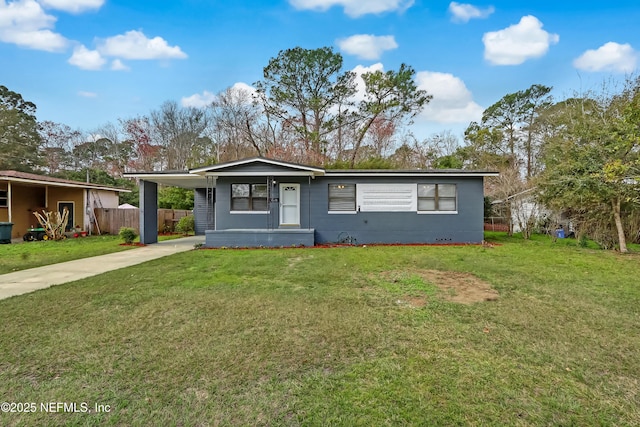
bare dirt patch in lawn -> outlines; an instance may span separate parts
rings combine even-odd
[[[300,263],[312,258],[313,258],[313,255],[307,257],[299,256],[291,258],[288,261],[288,267],[291,268],[295,267]]]
[[[443,291],[443,298],[448,301],[466,304],[485,301],[495,301],[498,297],[498,292],[487,282],[482,280],[473,274],[457,272],[433,270],[422,270],[417,273],[426,281],[433,284]]]
[[[434,270],[429,270],[418,269],[400,272],[394,271],[382,273],[382,277],[392,282],[399,282],[399,276],[418,276],[424,282],[435,286],[441,290],[439,294],[444,300],[464,304],[468,304],[486,301],[494,301],[498,299],[499,295],[497,291],[487,282],[470,273]],[[427,304],[427,299],[426,295],[406,295],[402,302],[414,307],[421,307]]]

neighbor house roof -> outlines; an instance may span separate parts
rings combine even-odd
[[[130,190],[106,185],[88,183],[52,177],[48,176],[10,170],[0,171],[0,181],[19,182],[19,183],[35,185],[51,185],[61,187],[81,188],[99,190],[105,190],[121,192],[130,192]]]

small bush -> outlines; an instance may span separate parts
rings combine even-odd
[[[176,226],[176,231],[180,233],[187,234],[193,233],[195,229],[195,223],[193,215],[190,215],[180,218]]]
[[[133,242],[138,235],[134,228],[126,227],[121,227],[119,231],[119,235],[121,239],[122,238],[125,243],[129,244],[133,243]]]
[[[588,245],[588,239],[586,235],[587,234],[582,234],[579,239],[578,245],[583,248],[586,248]]]

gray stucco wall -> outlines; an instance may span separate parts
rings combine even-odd
[[[276,177],[277,183],[300,183],[300,228],[315,228],[315,243],[331,243],[350,238],[352,242],[359,244],[386,243],[478,243],[483,240],[483,177],[412,177],[318,177],[310,180],[306,177]],[[451,183],[457,184],[457,213],[378,212],[328,213],[328,188],[330,183],[358,184],[367,183],[375,184],[404,183],[418,184]],[[279,209],[277,201],[270,202],[270,213],[230,213],[230,192],[232,183],[265,183],[267,178],[229,177],[219,177],[216,186],[216,230],[237,229],[279,229]],[[271,186],[272,192],[271,199],[279,199],[279,185]]]

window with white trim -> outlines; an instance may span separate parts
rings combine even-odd
[[[8,192],[4,190],[0,190],[0,207],[7,207],[8,205]]]
[[[457,188],[456,184],[418,184],[418,211],[429,212],[453,212],[457,211]]]
[[[267,199],[268,193],[266,184],[231,184],[231,211],[268,211],[268,206]]]
[[[328,197],[329,207],[328,211],[349,212],[354,212],[356,209],[356,184],[329,184]]]

